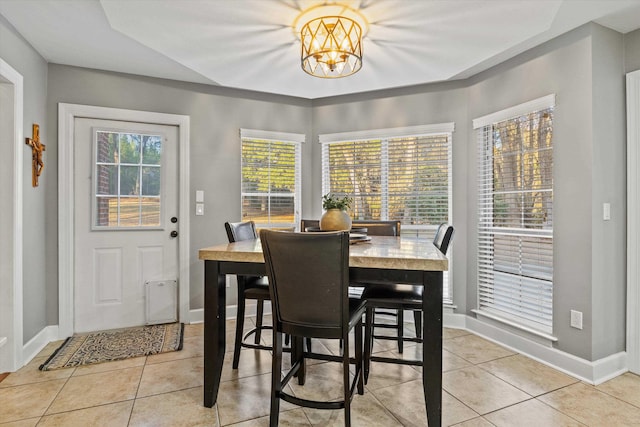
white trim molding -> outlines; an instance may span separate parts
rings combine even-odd
[[[51,325],[44,328],[25,344],[23,348],[24,360],[25,365],[38,355],[40,351],[46,347],[48,343],[58,340],[58,325]]]
[[[638,265],[638,259],[640,255],[640,206],[640,187],[639,183],[640,173],[640,69],[627,74],[626,79],[627,101],[627,319],[626,323],[627,327],[626,339],[629,370],[640,375],[640,271]]]
[[[375,139],[380,139],[399,138],[409,136],[414,137],[426,135],[441,134],[450,134],[455,131],[455,122],[449,122],[447,123],[433,124],[413,126],[393,128],[367,130],[359,131],[354,131],[326,134],[322,134],[318,136],[320,144],[342,142],[351,142]]]
[[[305,143],[306,135],[304,134],[281,132],[266,131],[262,130],[246,129],[240,128],[240,138],[272,140],[275,141],[290,142]]]
[[[59,212],[58,219],[59,275],[59,337],[63,338],[71,335],[74,330],[73,294],[74,274],[73,270],[74,254],[74,165],[73,159],[74,149],[74,122],[77,117],[150,123],[177,126],[179,135],[179,202],[180,236],[178,245],[179,267],[179,320],[185,322],[189,319],[190,279],[190,176],[189,172],[190,116],[94,106],[60,103],[58,107],[58,176],[58,198]]]
[[[477,118],[473,120],[473,129],[477,129],[489,125],[506,120],[528,114],[532,112],[537,111],[551,107],[555,107],[556,101],[555,94],[550,94],[509,108]]]
[[[549,345],[545,345],[481,320],[466,315],[465,329],[490,341],[526,356],[537,361],[588,383],[596,385],[627,372],[627,352],[617,353],[595,361],[589,361],[559,350]]]
[[[0,165],[11,178],[0,184],[7,203],[12,203],[12,209],[8,215],[9,220],[0,225],[0,230],[3,237],[3,258],[1,263],[2,273],[0,287],[0,324],[4,323],[7,329],[0,332],[6,334],[3,355],[0,359],[0,372],[14,371],[23,366],[23,168],[23,154],[25,147],[23,136],[24,79],[20,73],[0,58],[0,77],[3,83],[13,86],[11,99],[4,99],[0,106],[5,117],[12,116],[7,131],[8,135],[2,135],[9,143],[3,150],[3,160]],[[8,249],[9,254],[4,254],[4,249]]]

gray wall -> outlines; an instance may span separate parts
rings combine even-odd
[[[593,333],[592,360],[596,360],[618,351],[625,351],[626,273],[626,110],[623,39],[620,33],[593,24],[592,29],[592,133],[593,159],[592,192],[592,326]],[[611,203],[611,221],[603,221],[603,203]]]
[[[640,29],[639,29],[632,32],[625,34],[624,38],[625,60],[625,73],[626,73],[640,69]]]
[[[195,216],[193,202],[191,207],[190,307],[194,309],[203,307],[203,264],[198,259],[198,249],[227,240],[223,225],[225,221],[240,221],[240,148],[239,129],[243,128],[311,134],[311,114],[310,101],[295,98],[129,75],[51,64],[49,68],[49,89],[47,107],[49,122],[47,137],[51,143],[49,155],[56,158],[58,103],[72,103],[186,115],[190,116],[190,139],[191,201],[195,200],[195,190],[205,190],[205,216]],[[303,193],[308,200],[311,171],[311,143],[306,143],[302,149]],[[52,324],[57,323],[57,286],[50,287],[47,301],[55,316],[47,319]],[[48,237],[55,240],[57,231],[55,225],[47,229]],[[231,305],[235,300],[235,287],[231,287],[229,298]],[[57,175],[57,165],[51,165],[50,172]],[[54,208],[50,216],[54,225],[56,220]],[[52,268],[48,273],[57,275],[57,271]],[[50,183],[57,183],[54,175]]]
[[[47,316],[46,301],[47,289],[57,289],[57,280],[51,281],[45,273],[47,268],[57,263],[57,238],[48,239],[47,228],[54,224],[49,213],[56,210],[56,206],[46,202],[56,197],[55,177],[56,173],[51,167],[57,158],[48,151],[51,142],[47,136],[47,119],[45,107],[47,92],[47,63],[15,30],[0,14],[0,57],[23,76],[24,103],[23,116],[23,137],[32,137],[32,123],[40,124],[40,136],[47,149],[43,156],[45,166],[39,181],[39,187],[33,188],[31,176],[31,149],[24,144],[23,238],[23,291],[24,313],[23,336],[25,344],[47,325],[52,323]],[[10,209],[12,200],[3,200],[3,209]]]

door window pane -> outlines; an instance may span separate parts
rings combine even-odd
[[[160,167],[151,167],[147,166],[142,168],[142,195],[149,195],[160,196]]]
[[[113,165],[97,165],[97,171],[96,175],[97,183],[96,193],[100,195],[112,195],[117,194],[117,187],[118,179],[117,175],[118,171],[117,166]]]
[[[140,142],[141,136],[133,134],[121,134],[120,139],[120,163],[137,164],[140,162],[140,149],[141,147]]]
[[[160,199],[156,197],[147,197],[141,199],[141,226],[160,226]]]
[[[162,139],[158,136],[154,136],[146,135],[142,137],[143,149],[143,163],[150,165],[159,165],[161,157],[162,149]]]
[[[136,166],[120,166],[120,195],[136,195],[140,194],[139,190],[140,184],[139,179],[140,171],[140,167]]]

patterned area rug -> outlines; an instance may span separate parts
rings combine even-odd
[[[168,352],[182,350],[184,323],[179,323],[164,324],[102,331],[83,334],[75,334],[64,342],[47,360],[39,369],[43,371],[80,366]]]

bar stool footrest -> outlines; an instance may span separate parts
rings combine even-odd
[[[411,360],[399,359],[383,357],[375,356],[370,356],[369,360],[374,362],[389,363],[406,365],[417,366],[423,366],[423,361],[419,360]]]

